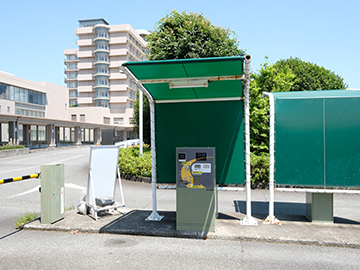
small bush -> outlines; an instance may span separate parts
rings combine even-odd
[[[151,177],[151,149],[144,146],[143,151],[143,156],[139,158],[139,147],[121,148],[119,154],[119,168],[121,174],[125,174],[146,177]]]
[[[251,158],[250,156],[251,162],[251,175],[252,185],[255,187],[262,187],[262,188],[268,185],[269,175],[269,154],[267,153],[261,153],[260,155],[256,155],[253,153],[251,153]]]
[[[0,152],[1,150],[5,150],[16,149],[25,148],[25,146],[21,145],[11,145],[7,144],[7,145],[0,146]]]
[[[36,213],[29,213],[24,216],[18,217],[15,222],[16,228],[20,229],[22,226],[22,225],[26,223],[34,220],[38,217]]]

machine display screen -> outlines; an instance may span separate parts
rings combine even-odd
[[[185,160],[186,158],[186,154],[184,153],[179,153],[178,155],[178,159],[181,160]]]
[[[201,160],[206,161],[207,157],[206,153],[196,153],[196,160]]]

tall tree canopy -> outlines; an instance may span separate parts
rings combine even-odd
[[[236,38],[234,31],[217,26],[212,25],[209,19],[205,18],[202,13],[187,13],[174,10],[155,24],[155,31],[150,34],[147,38],[148,42],[148,60],[155,60],[195,58],[214,57],[225,56],[244,55],[244,51],[238,48],[239,43]]]

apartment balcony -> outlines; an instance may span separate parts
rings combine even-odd
[[[92,69],[94,68],[92,62],[84,62],[82,63],[78,63],[78,69],[82,69],[80,70],[87,69]]]
[[[110,77],[110,74],[108,73],[97,73],[93,74],[93,77],[100,76],[105,76]]]
[[[93,57],[92,51],[90,50],[86,51],[84,51],[78,52],[78,58],[84,58]]]
[[[77,100],[78,100],[78,104],[92,104],[93,102],[93,98],[91,97],[78,97]]]
[[[108,41],[109,43],[110,39],[111,38],[105,37],[95,37],[93,40],[93,42],[100,40]]]
[[[93,86],[91,85],[86,85],[82,86],[78,86],[77,91],[79,92],[83,92],[81,93],[86,92],[93,92]]]
[[[93,45],[92,40],[93,39],[78,39],[77,42],[76,42],[79,47],[84,46],[91,46]]]
[[[101,60],[96,60],[92,63],[95,65],[96,64],[104,64],[108,65],[111,63],[109,61]]]
[[[78,74],[78,81],[86,81],[93,80],[92,75],[93,74]]]
[[[106,88],[110,89],[110,86],[108,85],[94,85],[93,87],[94,89],[99,88]]]
[[[110,38],[110,43],[108,43],[112,45],[117,44],[126,44],[127,42],[127,41],[126,37],[117,37],[113,38]]]
[[[110,100],[110,103],[127,103],[128,101],[128,97],[126,96],[112,96]]]
[[[127,51],[129,50],[125,49],[113,49],[115,50],[111,50],[110,55],[111,56],[125,56],[127,55]]]
[[[108,49],[102,48],[98,48],[100,49],[96,49],[92,52],[94,53],[98,53],[101,52],[110,53],[110,50]]]

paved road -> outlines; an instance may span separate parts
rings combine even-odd
[[[36,179],[0,185],[0,241],[1,251],[0,255],[1,269],[31,269],[46,268],[67,269],[71,268],[82,269],[114,268],[135,269],[152,268],[163,269],[247,269],[252,268],[267,269],[271,268],[283,269],[359,269],[360,261],[360,250],[356,249],[299,245],[219,240],[202,240],[98,234],[71,234],[64,232],[30,231],[18,231],[14,229],[14,218],[28,212],[40,212],[40,195],[37,190],[41,180]],[[27,155],[0,159],[0,178],[13,177],[38,172],[41,164],[64,161],[66,170],[65,175],[65,188],[66,208],[75,205],[82,193],[82,187],[86,187],[89,155],[89,147],[67,149],[59,149],[52,151],[37,152]],[[123,181],[124,191],[127,207],[133,209],[151,209],[151,184]],[[305,210],[305,199],[303,195],[288,193],[276,193],[277,210],[279,214],[303,215]],[[335,195],[335,216],[360,221],[359,197],[355,195]],[[245,211],[246,192],[228,192],[219,192],[219,212]],[[265,217],[267,212],[268,191],[264,190],[253,191],[253,214]],[[158,210],[175,210],[175,190],[158,190]]]
[[[22,231],[0,240],[1,246],[0,260],[2,269],[203,269],[342,269],[359,269],[360,261],[360,250],[356,249],[267,243],[240,241],[210,240],[202,240],[154,237],[143,237],[100,234],[72,234],[61,232],[31,231]]]

